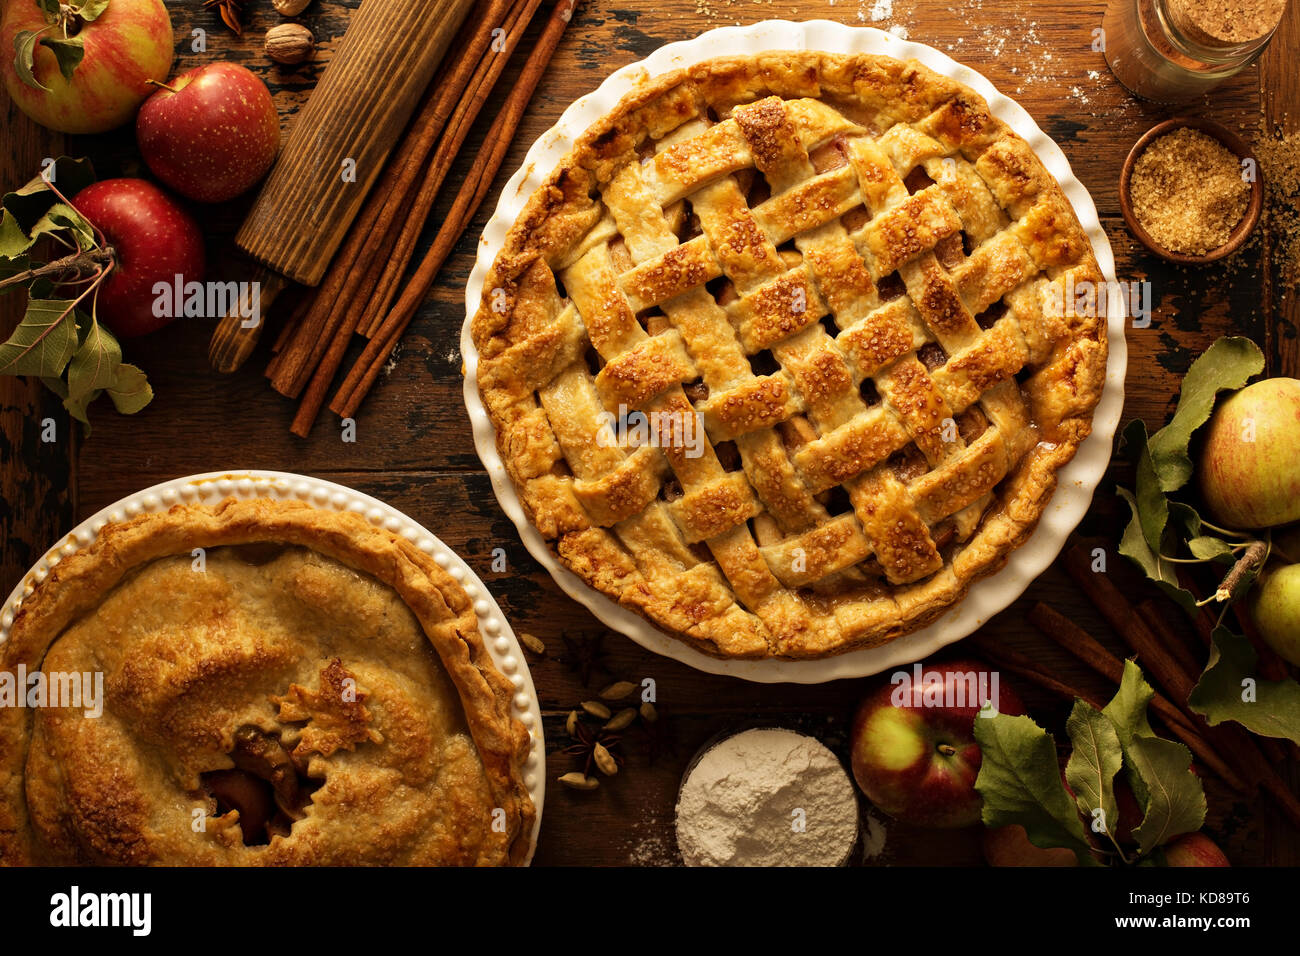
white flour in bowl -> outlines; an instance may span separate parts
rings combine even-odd
[[[684,862],[689,866],[835,866],[844,863],[856,842],[859,812],[852,783],[835,755],[816,739],[785,729],[753,729],[728,737],[708,749],[687,773],[679,794],[676,812],[677,839]]]

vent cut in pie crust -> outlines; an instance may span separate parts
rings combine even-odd
[[[727,658],[817,658],[883,643],[927,624],[959,601],[973,582],[999,568],[1032,531],[1055,487],[1056,475],[1088,434],[1106,370],[1106,327],[1096,308],[1074,308],[1076,289],[1102,288],[1094,253],[1059,185],[1029,148],[972,90],[917,63],[878,56],[775,52],[710,61],[646,82],[591,128],[527,204],[489,273],[471,332],[480,356],[477,381],[506,467],[529,517],[565,564],[591,586],[706,653]]]
[[[522,863],[536,814],[522,778],[530,734],[511,714],[513,686],[494,668],[479,632],[471,600],[447,572],[411,543],[356,516],[289,501],[231,499],[214,506],[183,505],[104,528],[92,546],[60,561],[22,605],[0,654],[0,672],[48,675],[48,686],[66,677],[102,675],[101,714],[89,716],[84,706],[0,707],[0,864],[458,865]]]

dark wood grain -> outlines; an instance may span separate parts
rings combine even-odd
[[[72,521],[153,482],[197,471],[261,467],[320,474],[384,499],[434,530],[479,572],[516,628],[542,638],[548,653],[529,662],[545,713],[549,786],[539,864],[671,863],[676,859],[672,817],[679,776],[696,749],[715,733],[759,721],[805,728],[845,757],[847,721],[868,682],[844,680],[821,686],[759,685],[708,675],[650,654],[606,629],[558,589],[525,550],[497,504],[473,448],[463,401],[458,332],[465,316],[464,285],[491,202],[461,241],[409,332],[394,367],[356,417],[356,442],[343,442],[336,418],[323,416],[307,441],[288,435],[294,405],[271,392],[262,376],[269,335],[242,371],[226,378],[208,372],[205,354],[211,323],[188,319],[130,346],[130,358],[148,369],[158,396],[151,408],[129,419],[95,408],[95,430],[76,456],[77,509],[19,522],[14,533],[32,555]],[[1127,150],[1143,131],[1177,111],[1137,102],[1112,79],[1090,33],[1100,23],[1104,2],[977,0],[954,13],[946,3],[896,5],[892,23],[984,73],[999,89],[1017,99],[1063,150],[1096,203],[1122,279],[1150,279],[1153,313],[1150,328],[1129,330],[1125,414],[1161,426],[1176,404],[1179,376],[1219,334],[1249,334],[1263,342],[1268,318],[1262,305],[1261,244],[1255,240],[1226,269],[1177,269],[1146,253],[1128,234],[1119,213],[1116,178]],[[871,2],[767,4],[693,0],[588,2],[581,6],[541,85],[495,186],[498,190],[562,110],[619,66],[712,27],[782,15],[870,23]],[[655,678],[664,737],[655,757],[637,731],[628,737],[626,768],[594,794],[568,792],[553,783],[573,759],[561,754],[566,711],[613,678]],[[272,86],[285,123],[290,124],[342,34],[352,2],[316,3],[302,18],[322,42],[315,60],[298,68],[272,67],[258,53],[265,29],[279,21],[266,3],[253,0],[242,40],[221,31],[214,15],[172,4],[179,37],[194,23],[211,31],[208,57],[229,56],[255,68]],[[1078,622],[1118,654],[1125,648],[1059,567],[1052,567],[984,630],[1090,692],[1105,697],[1108,686],[1027,624],[1026,610],[1043,600]],[[1209,829],[1237,863],[1300,863],[1296,840],[1267,802],[1235,799],[1211,779]],[[975,833],[916,830],[884,821],[864,809],[864,825],[884,829],[883,847],[869,863],[971,865],[980,861]],[[1114,463],[1078,533],[1108,549],[1109,567],[1129,595],[1153,594],[1114,551],[1123,515],[1113,492],[1116,481],[1132,481],[1126,464]],[[1215,119],[1251,138],[1261,107],[1261,82],[1274,83],[1266,60],[1186,109]],[[248,205],[248,199],[202,211],[216,270],[232,268],[230,239]],[[94,151],[103,172],[139,171],[129,133],[73,144],[79,152]],[[1030,686],[1018,687],[1037,719],[1062,739],[1068,704]],[[579,643],[601,638],[608,666],[584,686],[562,638]],[[6,482],[19,486],[54,466],[22,457],[5,464]],[[518,56],[469,139],[475,145],[518,72]],[[1292,86],[1265,86],[1265,97],[1284,96],[1276,109],[1300,117],[1300,97]],[[6,549],[7,585],[26,567]],[[464,178],[473,150],[466,150],[448,180]],[[496,547],[508,557],[504,574],[491,568]],[[29,176],[18,169],[6,169],[6,186]],[[440,223],[446,200],[430,217],[431,229]],[[177,69],[205,60],[187,53]]]

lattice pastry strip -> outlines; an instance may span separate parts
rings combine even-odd
[[[780,53],[759,57],[751,72],[736,61],[639,91],[534,200],[496,267],[510,296],[506,315],[479,314],[473,331],[482,356],[479,381],[504,443],[526,459],[509,465],[515,481],[526,480],[525,503],[571,568],[665,626],[728,656],[815,655],[911,630],[949,604],[1025,535],[1045,502],[1044,485],[1078,445],[1099,389],[1106,348],[1098,322],[1052,309],[1054,296],[1097,277],[1095,262],[1061,192],[1025,143],[1004,129],[970,91],[914,65],[881,58]],[[590,437],[609,416],[631,411],[651,416],[651,444],[612,448]],[[691,454],[668,423],[697,415],[707,440]],[[555,268],[563,288],[538,272]]]

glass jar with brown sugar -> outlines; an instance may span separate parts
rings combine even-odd
[[[1264,49],[1281,20],[1288,0],[1110,0],[1103,22],[1106,61],[1117,79],[1136,96],[1159,102],[1182,102],[1200,95],[1250,65]]]

